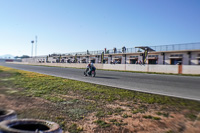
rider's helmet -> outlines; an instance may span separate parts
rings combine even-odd
[[[91,63],[88,63],[88,67],[92,66],[91,65]]]

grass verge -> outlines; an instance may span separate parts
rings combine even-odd
[[[87,116],[93,113],[97,120],[91,121],[95,124],[102,128],[112,128],[113,125],[118,126],[126,126],[127,122],[120,121],[115,119],[105,121],[104,119],[108,117],[112,117],[117,116],[121,119],[130,119],[132,116],[142,114],[144,119],[149,119],[158,120],[163,119],[163,117],[167,119],[169,115],[168,111],[180,111],[186,109],[191,111],[185,115],[188,119],[195,120],[197,113],[200,112],[200,102],[178,98],[144,93],[116,88],[88,83],[51,76],[36,73],[32,72],[23,71],[5,67],[0,66],[0,93],[5,95],[9,97],[12,96],[10,99],[21,100],[26,101],[24,99],[32,98],[41,99],[48,101],[45,105],[44,109],[39,106],[27,110],[19,111],[19,118],[27,117],[51,120],[56,122],[60,124],[63,129],[72,132],[80,132],[84,130],[83,127],[74,122],[80,122],[86,120]],[[159,115],[160,117],[148,115],[144,115],[148,111],[151,106],[162,108],[161,110],[157,109],[155,114]],[[131,112],[127,114],[127,109],[125,108],[130,108]],[[107,105],[114,105],[117,104],[120,106],[115,107]],[[5,88],[9,88],[6,91]],[[127,103],[122,105],[121,103]],[[9,89],[14,88],[15,90]],[[33,104],[38,104],[37,102]]]

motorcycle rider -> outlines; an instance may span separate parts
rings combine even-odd
[[[90,72],[97,70],[96,69],[95,67],[92,62],[91,64],[90,67],[91,65]]]
[[[95,72],[96,69],[93,64],[94,63],[90,63],[90,61],[86,67],[86,73],[90,75],[92,74],[90,73],[94,70]]]
[[[86,67],[86,68],[85,72],[88,73],[90,72],[91,66],[90,61]]]

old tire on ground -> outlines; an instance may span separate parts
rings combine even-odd
[[[8,110],[0,109],[0,122],[6,120],[10,120],[18,118],[17,117],[17,116],[14,110]]]
[[[62,133],[62,130],[61,130],[59,125],[56,123],[44,120],[32,119],[17,119],[15,120],[7,120],[0,123],[0,133]]]

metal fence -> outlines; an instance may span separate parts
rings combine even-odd
[[[78,55],[76,56],[87,55],[101,55],[103,51],[105,55],[106,54],[112,54],[129,53],[136,53],[145,51],[139,48],[126,48],[125,50],[121,48],[122,49],[109,49],[105,51],[105,50],[89,51],[88,50],[84,52],[79,52],[67,53],[63,54],[57,53],[51,54],[55,56],[61,56],[59,55],[66,56],[73,56]],[[189,50],[195,50],[200,49],[200,43],[187,43],[183,44],[176,44],[168,45],[152,46],[146,46],[149,47],[157,52],[166,51],[172,51]]]
[[[151,48],[158,52],[161,51],[173,51],[188,50],[195,50],[200,49],[200,43],[188,43],[184,44],[178,44],[168,45],[154,46],[150,46],[150,48]]]

